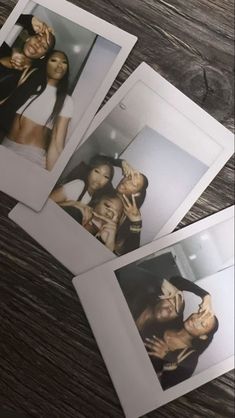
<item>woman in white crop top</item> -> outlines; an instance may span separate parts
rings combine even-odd
[[[108,190],[113,189],[112,182],[114,174],[114,170],[113,166],[107,159],[107,158],[101,155],[96,155],[90,159],[89,165],[85,165],[85,169],[81,176],[73,180],[59,186],[56,186],[52,193],[51,192],[50,198],[59,204],[70,203],[71,201],[74,203],[80,202],[84,205],[87,205],[93,200],[99,191],[103,193]]]
[[[67,57],[64,52],[53,50],[47,59],[45,68],[46,80],[45,86],[39,94],[34,96],[27,100],[25,104],[18,109],[11,127],[8,133],[8,137],[3,140],[2,145],[6,146],[25,158],[30,160],[46,169],[51,170],[63,149],[69,123],[73,113],[73,104],[72,99],[68,94],[69,62]]]

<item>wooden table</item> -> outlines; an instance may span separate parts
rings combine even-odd
[[[1,319],[0,338],[0,407],[23,413],[28,417],[41,418],[114,418],[123,417],[123,413],[81,306],[71,283],[72,275],[60,264],[8,218],[8,213],[15,203],[10,197],[0,193],[0,315]],[[233,0],[73,0],[75,4],[138,36],[139,40],[123,68],[109,95],[113,93],[143,59],[167,79],[232,131],[234,126],[233,115],[233,80],[232,76],[233,56]],[[231,418],[233,414],[233,373],[231,372],[148,415],[152,417],[182,418],[225,417]],[[233,160],[230,160],[181,223],[181,227],[233,204],[234,199],[233,190]],[[0,0],[1,25],[13,8],[17,0]]]

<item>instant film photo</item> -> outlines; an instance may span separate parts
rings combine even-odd
[[[10,217],[22,227],[71,271],[75,274],[79,274],[106,261],[133,251],[172,231],[233,153],[233,134],[226,129],[147,65],[142,63],[96,116],[85,135],[85,140],[73,155],[59,179],[42,211],[38,214],[20,204],[10,213]]]
[[[4,25],[0,33],[0,163],[1,170],[0,189],[37,211],[41,209],[69,159],[79,143],[131,50],[136,42],[137,38],[103,20],[64,0],[40,0],[36,1],[20,0]]]
[[[234,207],[231,207],[162,238],[134,252],[105,264],[74,279],[73,283],[83,306],[127,418],[137,418],[186,393],[230,370],[234,367]]]

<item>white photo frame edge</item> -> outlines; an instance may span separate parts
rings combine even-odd
[[[108,267],[112,265],[114,270],[116,270],[127,265],[143,258],[151,254],[164,249],[168,247],[173,245],[174,243],[193,235],[199,231],[202,231],[214,225],[225,221],[231,218],[234,218],[235,210],[235,204],[220,211],[208,216],[169,234],[159,238],[152,242],[134,251],[128,253],[122,256],[108,262],[101,266],[96,267],[97,270],[100,267],[106,266]],[[79,275],[80,279],[87,274],[94,269],[92,269]],[[72,279],[76,281],[76,278]]]
[[[49,172],[40,168],[31,162],[21,158],[16,155],[11,151],[0,145],[0,164],[3,174],[0,180],[0,189],[7,194],[22,202],[36,211],[40,211],[45,203],[53,187],[76,148],[82,142],[82,138],[93,118],[133,47],[137,41],[137,37],[124,31],[113,25],[70,3],[65,0],[37,0],[36,4],[43,6],[62,16],[61,10],[65,10],[66,5],[65,17],[82,26],[102,36],[119,46],[120,50],[112,65],[94,96],[86,111],[71,136],[64,150],[55,165],[52,171]],[[0,44],[4,41],[21,12],[23,11],[29,0],[20,0],[2,27],[0,34]],[[17,178],[21,182],[16,185],[16,177],[13,172],[17,172]]]
[[[165,248],[209,227],[234,217],[234,205],[221,211],[158,240],[134,252],[130,257],[126,255],[119,258],[73,279],[73,283],[84,309],[116,390],[125,413],[128,418],[136,418],[157,408],[227,372],[234,367],[234,355],[228,358],[168,390],[163,393],[144,346],[124,296],[114,273],[116,269],[126,265]],[[143,365],[138,366],[133,358],[131,344],[138,351],[137,360],[143,359]],[[143,369],[147,370],[148,381],[139,382]],[[129,342],[133,338],[140,343],[137,345]],[[157,397],[156,388],[159,388],[161,398]],[[121,315],[125,315],[125,324],[122,323]],[[114,356],[113,347],[119,347]],[[137,388],[134,392],[132,381]],[[143,389],[145,396],[140,396]],[[125,389],[129,384],[130,390]]]
[[[18,205],[10,212],[9,217],[24,229],[61,262],[75,275],[80,274],[89,269],[117,257],[103,245],[98,242],[68,215],[55,203],[49,199],[46,203],[42,211],[38,214],[34,213],[22,205]],[[132,74],[97,114],[91,124],[83,138],[82,143],[91,135],[127,93],[138,81],[142,81],[148,86],[157,90],[157,94],[161,95],[169,104],[173,99],[173,105],[177,102],[177,111],[179,106],[179,110],[192,120],[192,114],[195,118],[195,123],[211,137],[213,134],[219,144],[225,146],[221,155],[202,177],[174,214],[158,233],[155,239],[172,231],[191,207],[233,153],[233,134],[224,127],[212,117],[209,114],[205,119],[205,112],[176,88],[145,63],[142,63]],[[71,232],[70,252],[67,246],[63,248],[57,244],[60,240],[60,236],[59,229],[63,229],[64,234],[64,226],[59,227],[64,221],[68,225],[66,242],[70,242],[69,229]],[[92,266],[87,262],[84,247],[81,243],[81,237],[96,255]],[[42,232],[45,226],[48,225],[48,218],[50,222],[51,233],[55,234],[53,241],[48,242],[46,236]],[[81,256],[78,261],[77,253],[73,255],[73,248],[79,248],[78,252]],[[58,214],[57,218],[52,216],[53,212]],[[75,236],[75,228],[78,234]]]

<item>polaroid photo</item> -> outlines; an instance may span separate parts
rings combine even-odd
[[[72,154],[81,142],[84,134],[138,38],[64,0],[40,0],[36,1],[20,0],[4,25],[0,33],[0,165],[1,169],[0,190],[10,195],[37,211],[41,209]]]
[[[230,370],[234,368],[234,207],[231,207],[160,239],[134,252],[112,261],[73,279],[73,282],[94,334],[127,418],[137,418],[167,403]]]
[[[21,205],[17,205],[8,216],[24,229],[73,273],[77,275],[114,258],[135,250],[172,231],[233,153],[233,134],[226,129],[147,65],[143,62],[96,116],[85,135],[85,140],[73,155],[58,181],[42,211],[38,214]]]

